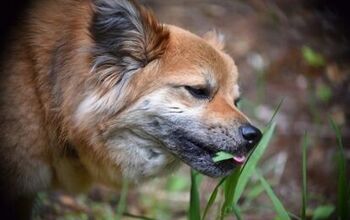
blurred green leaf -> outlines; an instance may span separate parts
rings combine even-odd
[[[262,184],[256,184],[256,185],[252,187],[249,191],[246,196],[248,198],[246,199],[251,201],[258,197],[264,190],[264,188],[260,185]]]
[[[99,219],[113,220],[114,218],[114,214],[112,209],[110,205],[108,204],[100,203],[96,202],[92,202],[90,205],[91,210],[91,214],[93,214],[94,218]]]
[[[312,220],[316,220],[329,219],[330,215],[334,212],[335,208],[334,205],[323,205],[325,206],[320,206],[318,207],[314,210]]]
[[[316,88],[316,94],[317,98],[323,102],[327,102],[331,99],[332,95],[332,91],[330,87],[324,84],[318,84]]]
[[[187,186],[188,188],[190,184],[188,180],[188,179],[183,176],[179,175],[174,175],[170,177],[167,182],[166,187],[167,190],[172,192],[176,192],[183,191],[187,189]]]
[[[309,65],[313,67],[321,67],[325,65],[325,60],[321,54],[314,51],[314,50],[307,46],[303,46],[301,50],[302,50],[302,54],[304,59],[308,64]]]

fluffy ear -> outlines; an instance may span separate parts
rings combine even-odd
[[[225,36],[221,33],[216,32],[218,31],[213,30],[208,32],[202,37],[207,41],[207,42],[216,48],[220,50],[223,50],[225,46],[224,37]]]
[[[132,0],[93,0],[95,10],[90,29],[90,33],[96,45],[94,57],[95,61],[94,69],[108,69],[111,71],[118,71],[119,75],[122,74],[118,78],[130,71],[135,71],[145,66],[151,61],[160,57],[163,53],[167,45],[169,37],[169,31],[158,22],[151,11],[144,8]],[[113,67],[118,69],[113,70]]]

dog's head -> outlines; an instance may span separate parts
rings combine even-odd
[[[90,76],[85,90],[85,94],[77,106],[75,113],[76,126],[87,134],[85,137],[98,154],[111,165],[120,168],[126,176],[136,179],[147,177],[166,172],[168,168],[174,167],[179,159],[200,172],[213,177],[226,175],[239,164],[243,163],[248,152],[260,138],[261,134],[237,108],[236,103],[239,98],[239,89],[237,83],[238,73],[234,62],[223,50],[222,37],[212,31],[202,38],[177,27],[159,24],[148,10],[126,0],[97,0],[94,6],[94,14],[91,22],[90,31],[94,44]],[[219,150],[234,154],[234,159],[217,163],[211,159]]]

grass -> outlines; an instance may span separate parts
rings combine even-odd
[[[233,202],[234,195],[237,184],[240,174],[240,169],[236,169],[232,174],[225,179],[224,186],[224,193],[225,199],[222,207],[221,208],[220,219],[224,219],[225,216],[229,213],[233,211],[233,206],[235,206],[235,204]],[[237,210],[233,213],[235,213],[237,218],[239,218],[240,214],[237,209],[237,208],[234,209]]]
[[[212,207],[221,190],[225,199],[222,204],[220,213],[216,218],[222,220],[229,216],[234,216],[238,220],[243,219],[243,214],[240,206],[239,201],[243,194],[249,181],[253,175],[257,176],[260,183],[261,184],[255,187],[258,190],[253,197],[256,197],[264,191],[270,199],[272,205],[275,211],[276,219],[290,220],[292,216],[295,219],[303,219],[301,220],[311,219],[307,216],[308,202],[307,175],[307,151],[309,143],[309,139],[306,131],[303,138],[302,145],[302,205],[301,212],[299,217],[287,211],[279,199],[274,192],[270,184],[257,169],[257,165],[272,138],[276,124],[273,120],[281,104],[281,102],[268,125],[259,144],[250,155],[248,160],[243,167],[237,169],[229,176],[222,179],[218,182],[209,198],[204,210],[202,220],[206,219],[210,208]],[[345,220],[349,218],[350,198],[350,185],[347,181],[346,176],[346,165],[340,129],[331,118],[331,125],[336,135],[338,144],[337,157],[338,183],[337,189],[338,191],[337,205],[336,209],[337,213],[337,219],[341,220]],[[317,206],[313,211],[312,216],[312,220],[330,219],[334,211],[335,207],[331,204]],[[230,157],[230,155],[220,154],[214,159],[219,161]],[[200,212],[195,219],[200,219]],[[201,204],[196,204],[197,209]],[[198,197],[195,201],[201,201]]]
[[[278,218],[278,219],[289,220],[290,220],[289,214],[286,210],[281,202],[275,194],[272,189],[270,185],[266,180],[261,174],[258,174],[261,184],[265,190],[271,201],[277,214]]]
[[[127,179],[125,178],[123,178],[122,187],[120,197],[117,208],[115,219],[118,220],[122,219],[123,213],[125,212],[126,206],[127,201],[128,187],[129,184]]]
[[[203,219],[206,219],[206,217],[210,208],[211,208],[215,201],[221,185],[225,182],[226,178],[227,177],[221,179],[221,180],[216,186],[210,196],[203,213]]]
[[[337,211],[338,219],[341,220],[345,220],[349,218],[350,198],[349,194],[350,188],[348,181],[347,183],[346,172],[346,163],[345,159],[343,143],[342,141],[340,128],[337,125],[331,117],[330,119],[330,123],[336,135],[338,146],[337,159],[336,157],[337,163],[338,176],[337,193]]]
[[[212,207],[221,189],[224,196],[224,201],[221,207],[219,216],[217,218],[222,220],[229,216],[233,215],[238,220],[243,219],[243,214],[239,204],[239,200],[246,188],[248,182],[251,178],[254,175],[258,177],[260,185],[254,188],[259,189],[258,194],[253,197],[255,197],[263,191],[267,194],[275,211],[276,219],[290,220],[291,216],[295,219],[300,219],[305,220],[310,218],[306,214],[308,200],[307,177],[307,150],[309,143],[308,135],[305,133],[302,144],[302,205],[300,217],[288,212],[285,208],[282,203],[273,191],[272,187],[259,171],[257,171],[257,164],[266,150],[270,141],[272,138],[276,124],[273,120],[280,106],[280,104],[268,125],[259,144],[250,155],[248,160],[243,167],[237,169],[229,176],[222,179],[215,187],[205,207],[202,220],[206,219],[210,208]],[[346,165],[341,134],[339,127],[335,124],[333,120],[331,120],[331,125],[337,137],[338,148],[337,159],[338,181],[337,191],[338,189],[337,209],[337,219],[342,220],[348,219],[350,203],[349,196],[350,188],[346,178]],[[334,207],[332,204],[317,206],[312,213],[312,220],[329,219],[334,211]],[[216,160],[226,159],[230,155],[217,155]],[[196,203],[197,208],[201,206]],[[201,201],[198,197],[196,200]],[[195,219],[200,219],[199,217]]]
[[[338,178],[337,179],[337,195],[336,214],[338,220],[345,220],[349,218],[350,198],[349,192],[350,188],[349,183],[347,183],[346,172],[346,164],[343,145],[342,141],[340,129],[331,117],[330,120],[330,125],[336,136],[337,142],[337,155],[336,155]],[[307,182],[307,148],[309,144],[307,135],[305,132],[302,148],[302,174],[303,178],[302,187],[302,202],[301,219],[304,220],[308,219],[306,215],[308,197]],[[333,204],[328,204],[324,205],[321,205],[315,208],[312,213],[312,220],[330,219],[332,214],[334,213],[335,207]]]
[[[301,218],[302,220],[306,220],[306,216],[307,198],[307,155],[308,137],[306,131],[305,133],[302,146],[302,203]]]
[[[218,152],[215,157],[212,158],[214,162],[217,162],[233,158],[233,155],[225,152],[220,151],[222,152]]]
[[[199,190],[199,186],[201,181],[201,177],[199,173],[197,171],[191,170],[191,180],[190,199],[190,203],[188,219],[191,220],[197,220],[201,219],[200,214],[200,205]]]

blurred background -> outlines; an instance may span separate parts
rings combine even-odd
[[[336,156],[337,148],[335,134],[330,126],[329,116],[341,127],[346,160],[349,168],[350,150],[349,142],[350,138],[350,59],[350,18],[346,15],[350,12],[343,1],[279,0],[143,0],[144,4],[151,8],[162,22],[181,26],[201,36],[210,30],[215,29],[225,35],[226,52],[233,57],[239,69],[242,99],[240,107],[252,120],[262,128],[266,125],[280,101],[284,100],[276,119],[277,129],[268,150],[259,166],[262,171],[285,206],[292,213],[299,214],[301,206],[301,150],[303,135],[307,132],[309,140],[307,171],[308,175],[309,209],[314,209],[321,205],[335,204],[337,180]],[[186,219],[189,196],[190,178],[188,166],[183,166],[179,171],[167,177],[155,179],[130,191],[127,200],[127,212],[132,214],[124,219],[133,219],[132,215],[146,216],[152,219]],[[72,196],[61,192],[41,193],[35,209],[35,219],[112,219],[120,196],[116,192],[98,186],[87,195]],[[268,204],[268,199],[254,183],[254,177],[240,201],[245,219],[274,219],[273,211]],[[201,198],[204,205],[218,180],[208,178],[204,178],[201,188]]]

